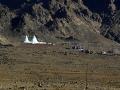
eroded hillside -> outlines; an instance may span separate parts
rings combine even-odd
[[[97,0],[99,1],[93,0],[43,0],[13,0],[12,3],[8,0],[1,0],[0,11],[1,9],[0,22],[0,26],[2,34],[7,36],[9,37],[16,38],[16,41],[22,41],[25,34],[27,34],[31,36],[34,34],[40,39],[44,39],[43,40],[56,42],[57,41],[65,41],[72,40],[83,41],[92,42],[90,41],[97,42],[102,42],[108,40],[106,39],[99,34],[101,34],[106,37],[114,40],[118,42],[119,42],[119,38],[115,39],[117,37],[115,33],[110,35],[112,36],[106,36],[111,33],[107,31],[111,31],[112,33],[116,32],[113,30],[111,30],[114,24],[114,20],[113,17],[115,16],[119,9],[118,1],[116,0],[115,1],[111,0]],[[117,36],[118,34],[119,36],[119,32],[117,32]],[[119,31],[119,27],[117,27],[118,29]]]

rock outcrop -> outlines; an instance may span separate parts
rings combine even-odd
[[[119,1],[117,0],[12,0],[12,4],[10,0],[1,0],[0,3],[1,3],[0,8],[1,15],[0,16],[0,32],[4,35],[12,37],[15,37],[19,39],[26,34],[32,35],[35,34],[40,38],[47,40],[53,41],[64,40],[68,40],[69,37],[73,37],[76,40],[88,41],[88,42],[92,40],[96,42],[96,36],[100,34],[106,37],[114,40],[118,42],[119,42],[118,35],[119,37],[119,27],[117,27],[118,32],[113,30],[113,28],[117,26],[115,26],[116,22],[117,14],[118,13],[120,8],[119,5]],[[116,39],[113,38],[118,38]]]

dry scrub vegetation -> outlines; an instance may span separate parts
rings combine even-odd
[[[67,50],[62,46],[60,45],[52,46],[48,46],[24,45],[20,45],[22,46],[4,48],[0,48],[0,90],[120,90],[120,56],[112,56],[88,54],[75,52]]]

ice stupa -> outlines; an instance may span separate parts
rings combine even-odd
[[[40,43],[37,39],[35,35],[34,35],[32,40],[32,44],[39,44]]]
[[[33,36],[32,40],[29,40],[28,36],[26,34],[24,43],[37,44],[48,44],[45,42],[41,42],[43,41],[39,42],[34,34],[34,36]]]
[[[24,43],[31,43],[31,40],[30,42],[27,35],[26,34]]]

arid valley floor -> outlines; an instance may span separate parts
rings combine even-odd
[[[55,46],[32,46],[22,45],[20,46],[14,47],[0,48],[0,90],[120,90],[120,56],[110,56],[94,54],[88,54],[71,51],[65,49],[64,46],[57,45]]]

